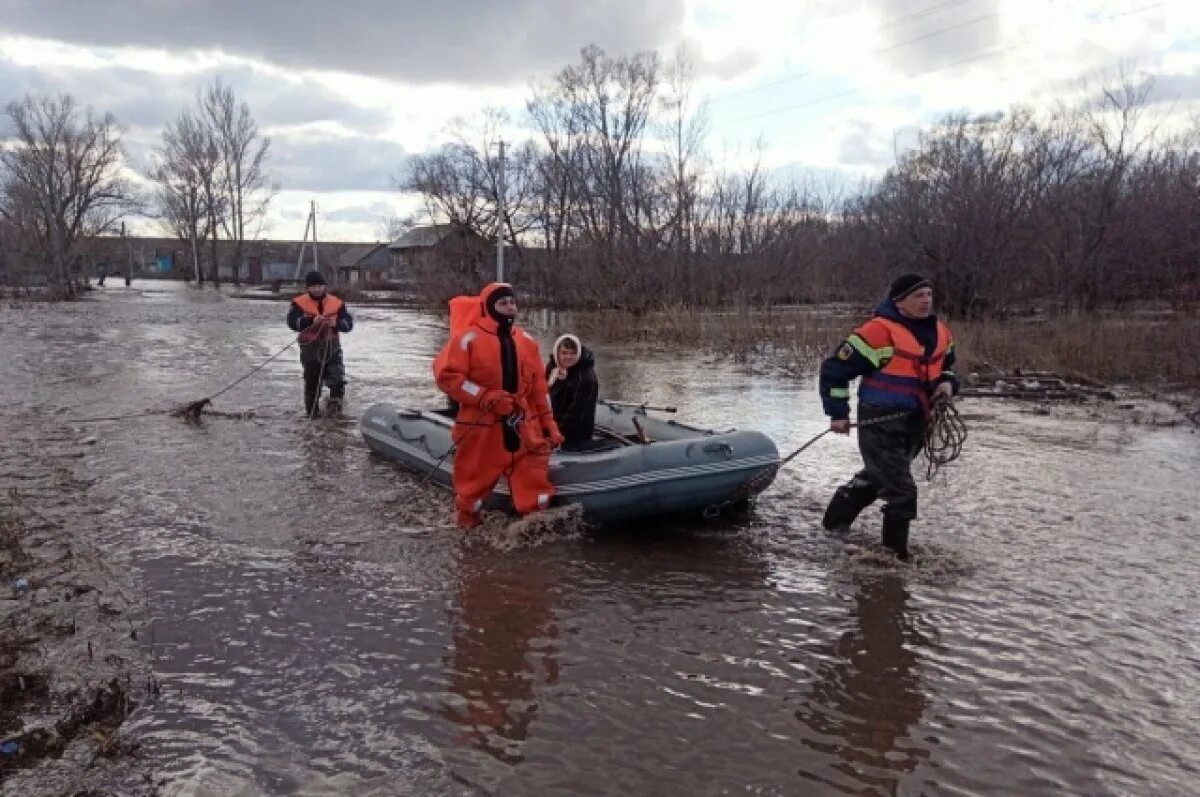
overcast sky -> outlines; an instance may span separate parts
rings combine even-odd
[[[339,4],[309,0],[0,0],[0,104],[31,91],[63,92],[120,118],[132,158],[140,165],[159,140],[163,125],[217,75],[233,86],[274,141],[269,173],[280,184],[266,236],[299,239],[310,198],[320,202],[322,239],[375,240],[381,219],[417,206],[393,188],[407,156],[439,145],[452,118],[476,114],[488,104],[509,108],[518,124],[530,81],[547,78],[593,42],[613,55],[655,49],[667,54],[684,42],[703,65],[698,94],[710,101],[709,149],[717,165],[738,166],[764,141],[763,158],[772,169],[805,170],[842,183],[881,173],[919,127],[951,111],[997,111],[1017,102],[1048,103],[1077,91],[1081,76],[1124,65],[1157,82],[1158,111],[1178,125],[1200,110],[1200,2],[1189,0],[509,0],[503,4],[485,0],[349,0]]]

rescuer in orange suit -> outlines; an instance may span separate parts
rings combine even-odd
[[[453,473],[458,525],[463,528],[473,528],[481,523],[480,510],[502,475],[507,478],[515,510],[524,515],[547,507],[555,491],[548,477],[550,452],[564,441],[553,418],[539,345],[514,322],[518,307],[511,284],[490,283],[473,304],[460,297],[451,303],[452,319],[451,339],[432,364],[437,386],[459,405],[452,436],[456,449]]]

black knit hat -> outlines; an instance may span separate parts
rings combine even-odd
[[[318,285],[326,285],[326,278],[318,271],[314,270],[307,273],[305,280],[306,287],[310,287]]]
[[[511,286],[507,284],[501,284],[487,296],[485,309],[489,316],[498,321],[503,321],[506,317],[499,315],[495,309],[496,305],[500,299],[507,297],[514,297],[515,294]]]
[[[890,287],[888,295],[890,299],[898,301],[903,299],[912,293],[923,288],[932,287],[930,282],[926,278],[919,274],[915,273],[907,273],[894,280]]]

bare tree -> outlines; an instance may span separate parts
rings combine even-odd
[[[415,156],[411,159],[408,172],[401,184],[400,189],[420,193],[424,199],[426,214],[432,221],[445,221],[457,226],[478,231],[494,224],[495,212],[487,186],[488,180],[479,155],[474,149],[460,142],[452,142],[431,153]]]
[[[234,284],[239,282],[247,229],[263,221],[275,188],[269,184],[264,168],[270,149],[270,138],[261,137],[248,105],[238,101],[232,89],[217,80],[199,96],[200,112],[221,161],[218,186],[226,212],[219,217],[226,237],[233,242],[232,271]]]
[[[78,273],[74,267],[80,239],[110,231],[119,220],[137,208],[138,202],[131,184],[122,174],[124,158],[117,121],[109,114],[98,117],[89,109],[81,111],[70,96],[27,95],[23,100],[10,103],[5,109],[13,141],[0,152],[0,214],[21,233],[29,249],[50,264],[50,283],[56,297],[69,298],[75,295]]]
[[[706,103],[695,107],[691,96],[695,81],[696,71],[695,59],[682,45],[665,68],[667,92],[661,101],[661,109],[665,117],[660,125],[661,135],[666,144],[666,164],[670,174],[671,192],[670,225],[671,233],[670,248],[675,252],[678,266],[677,279],[684,278],[683,268],[688,254],[693,250],[692,234],[694,230],[702,176],[698,162],[703,156],[703,146],[707,128],[708,112]]]
[[[1053,188],[1045,193],[1039,209],[1042,249],[1049,261],[1049,272],[1054,275],[1054,290],[1061,305],[1093,310],[1098,300],[1097,290],[1102,286],[1110,293],[1116,285],[1122,227],[1129,221],[1128,205],[1133,198],[1128,185],[1153,137],[1140,131],[1150,85],[1136,86],[1124,78],[1118,85],[1102,87],[1095,98],[1078,108],[1059,108],[1056,115],[1065,121],[1066,130],[1055,165]]]
[[[641,169],[643,138],[652,115],[660,80],[660,64],[656,53],[643,53],[631,57],[613,58],[591,45],[582,51],[580,63],[565,68],[558,74],[549,96],[535,97],[534,103],[558,113],[543,112],[542,117],[552,119],[559,114],[569,114],[569,122],[556,126],[555,133],[569,129],[577,149],[572,168],[567,174],[582,231],[591,247],[599,247],[606,262],[635,252],[639,240],[638,219],[631,188],[648,174]]]
[[[512,242],[534,239],[545,244],[522,277],[552,291],[557,303],[642,309],[660,304],[762,303],[870,299],[899,270],[930,272],[939,290],[939,304],[951,315],[1008,312],[1016,306],[1052,299],[1062,309],[1088,309],[1143,298],[1170,298],[1178,304],[1200,297],[1200,119],[1193,130],[1165,138],[1148,119],[1148,86],[1119,81],[1100,88],[1082,105],[1045,109],[1020,107],[983,117],[955,115],[929,127],[884,176],[851,192],[767,169],[760,160],[738,171],[714,171],[704,149],[704,109],[690,102],[692,68],[683,52],[663,66],[652,54],[613,59],[592,46],[548,84],[534,87],[526,109],[539,138],[521,151],[513,210],[504,233]],[[463,126],[442,150],[416,159],[405,188],[423,193],[430,214],[492,237],[496,228],[495,126],[486,116],[480,129]]]
[[[215,271],[216,220],[225,216],[226,206],[223,194],[217,190],[217,180],[223,163],[217,147],[205,124],[187,109],[164,131],[162,145],[156,154],[157,162],[150,175],[159,185],[156,195],[157,214],[170,231],[188,245],[197,284],[202,286],[204,278],[199,255],[207,240],[213,243],[211,268]]]
[[[416,220],[412,215],[402,216],[392,214],[379,220],[376,230],[376,239],[387,242],[394,242],[410,230],[416,225]]]
[[[1038,140],[1038,127],[1031,111],[1019,108],[1009,114],[974,118],[960,115],[951,117],[922,136],[919,147],[889,172],[867,204],[867,214],[885,247],[885,257],[893,270],[928,270],[938,286],[941,304],[953,313],[980,313],[1010,287],[1018,257],[1020,235],[1042,193],[1043,175],[1027,154]]]
[[[407,174],[400,182],[401,189],[422,194],[426,204],[426,213],[431,220],[448,222],[493,240],[502,235],[509,246],[516,250],[518,259],[526,237],[540,222],[538,207],[538,170],[540,153],[532,142],[510,144],[504,166],[505,204],[506,211],[501,221],[499,211],[500,169],[499,154],[500,132],[509,119],[501,110],[486,109],[479,124],[471,125],[458,119],[451,129],[452,140],[436,152],[416,156],[411,160]]]

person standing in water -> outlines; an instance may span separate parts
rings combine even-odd
[[[918,490],[911,473],[911,463],[922,449],[926,426],[933,401],[950,400],[958,393],[954,346],[949,328],[933,314],[933,288],[922,275],[909,273],[897,278],[872,318],[855,330],[820,367],[819,392],[833,432],[849,434],[849,381],[861,377],[858,393],[860,423],[898,416],[859,427],[859,446],[865,467],[848,482],[837,489],[824,515],[823,526],[831,532],[848,529],[861,511],[879,498],[884,501],[881,543],[900,559],[908,559],[909,526],[917,514]]]
[[[476,317],[453,336],[434,361],[433,370],[438,387],[459,405],[451,436],[456,449],[453,466],[453,484],[456,496],[457,522],[464,530],[480,525],[483,505],[501,477],[507,477],[514,507],[522,516],[548,507],[555,491],[549,479],[549,461],[552,448],[562,445],[563,439],[555,422],[551,408],[538,345],[523,329],[515,325],[518,304],[511,284],[491,283],[482,290],[475,305]]]
[[[329,387],[330,397],[326,405],[326,415],[340,414],[344,400],[346,379],[339,333],[349,333],[353,328],[353,318],[340,298],[327,294],[325,277],[315,269],[306,275],[306,291],[293,298],[286,320],[288,327],[299,334],[300,356],[304,377],[304,402],[306,414],[310,417],[315,417],[323,384]]]

